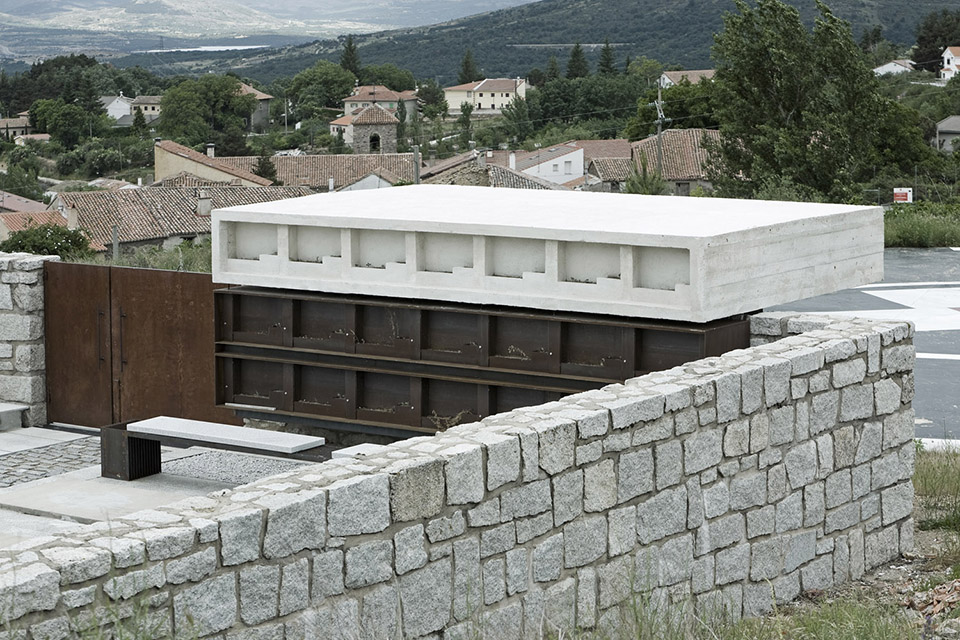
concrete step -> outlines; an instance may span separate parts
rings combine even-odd
[[[0,402],[0,431],[4,431],[22,428],[22,414],[30,407],[21,404]]]

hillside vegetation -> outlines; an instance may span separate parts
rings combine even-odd
[[[478,65],[488,77],[524,76],[533,67],[545,68],[551,55],[565,61],[572,43],[601,44],[609,38],[621,63],[628,57],[644,56],[687,68],[707,68],[712,66],[710,54],[714,33],[721,29],[723,14],[736,8],[731,0],[545,0],[427,27],[380,32],[356,37],[363,62],[375,65],[390,62],[413,72],[418,77],[436,78],[441,84],[453,83],[460,58],[469,47]],[[132,57],[117,62],[122,66],[137,64],[168,74],[172,67],[182,72],[238,70],[242,75],[267,82],[283,75],[292,75],[313,63],[317,58],[338,59],[341,42],[329,40],[255,54],[181,55],[158,58]],[[924,3],[908,3],[901,0],[834,0],[829,4],[836,15],[850,22],[855,36],[876,25],[882,25],[884,37],[898,44],[913,44],[915,26],[932,7]],[[809,25],[816,14],[815,0],[790,0]],[[600,48],[585,47],[588,57],[595,66]]]

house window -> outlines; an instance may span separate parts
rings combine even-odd
[[[354,103],[351,103],[351,108],[355,108],[357,107],[357,103],[356,102],[352,102]]]
[[[491,103],[491,107],[489,108],[494,109],[496,108],[494,103]]]
[[[483,97],[483,93],[481,91],[479,94],[479,97],[483,98],[481,97]]]
[[[564,161],[564,173],[567,174],[571,174],[572,172],[572,161]]]
[[[558,173],[559,171],[559,165],[556,163],[552,164],[553,173]]]

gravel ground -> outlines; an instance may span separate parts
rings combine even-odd
[[[279,459],[261,456],[222,451],[201,451],[194,455],[162,463],[162,473],[216,481],[238,485],[252,482],[259,479],[313,463],[300,461]]]
[[[63,443],[52,444],[48,446],[11,453],[0,456],[0,487],[7,487],[65,473],[100,464],[100,437],[88,437]]]

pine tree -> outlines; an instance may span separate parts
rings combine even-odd
[[[253,174],[272,181],[274,184],[279,186],[280,183],[277,182],[276,167],[269,155],[260,155],[253,169]]]
[[[131,127],[133,134],[142,139],[147,131],[147,126],[144,114],[139,106],[134,109],[134,113],[133,122]]]
[[[558,60],[555,56],[551,56],[548,65],[546,73],[546,81],[554,80],[560,77],[560,72]]]
[[[361,63],[357,49],[352,35],[348,35],[344,44],[344,48],[340,58],[340,66],[344,69],[359,77],[361,70]]]
[[[617,70],[615,64],[613,51],[608,38],[607,38],[602,49],[598,65],[598,73],[605,75],[613,75],[617,74]]]
[[[590,72],[589,66],[582,48],[578,41],[571,51],[570,57],[567,64],[566,77],[571,79],[589,76]]]
[[[460,70],[458,74],[458,84],[465,84],[484,79],[483,76],[476,67],[472,56],[472,52],[468,49],[463,57]]]

